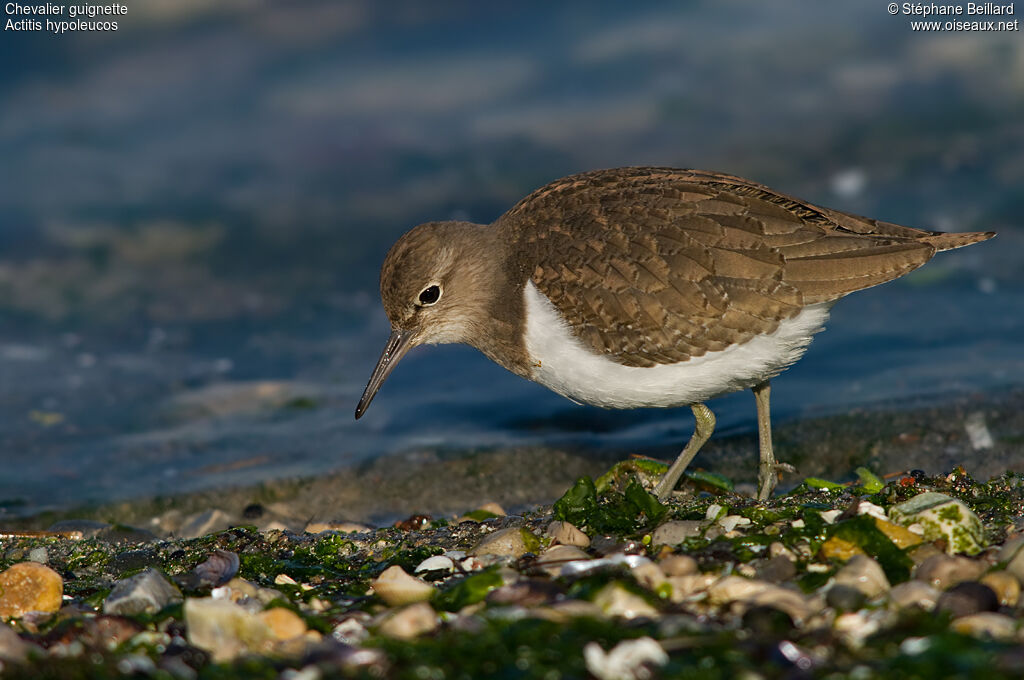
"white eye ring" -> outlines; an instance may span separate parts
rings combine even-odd
[[[422,307],[431,306],[437,303],[441,297],[443,291],[440,284],[432,283],[421,291],[418,297],[418,305]]]

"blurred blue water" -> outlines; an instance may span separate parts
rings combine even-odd
[[[804,359],[773,384],[773,411],[787,419],[1024,384],[1024,227],[1024,127],[1024,45],[1016,34],[915,34],[882,3],[648,3],[638,6],[397,2],[181,3],[154,0],[131,8],[118,33],[65,36],[5,33],[0,49],[0,260],[0,509],[17,514],[51,506],[309,474],[414,447],[471,448],[525,444],[641,450],[669,456],[690,433],[688,410],[609,413],[579,406],[504,372],[467,347],[422,348],[407,356],[361,422],[350,415],[389,330],[375,293],[377,270],[389,244],[411,225],[433,219],[492,220],[530,190],[562,175],[598,167],[649,164],[712,168],[742,174],[820,203],[909,225],[955,231],[996,229],[998,240],[940,256],[909,278],[844,299]],[[745,393],[716,401],[720,432],[753,431],[753,401]]]

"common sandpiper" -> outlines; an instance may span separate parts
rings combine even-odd
[[[832,305],[844,295],[898,278],[926,263],[935,253],[990,239],[994,232],[946,233],[915,229],[821,207],[742,178],[713,172],[655,167],[629,167],[583,173],[559,179],[533,192],[489,226],[449,220],[418,225],[395,242],[381,268],[380,289],[392,333],[354,413],[359,418],[403,355],[418,344],[468,343],[511,372],[539,383],[576,402],[609,408],[690,406],[696,419],[695,433],[654,490],[659,499],[669,496],[690,461],[712,434],[716,420],[705,401],[749,387],[756,398],[760,456],[758,498],[769,498],[779,478],[770,428],[769,381],[800,358],[825,323]]]

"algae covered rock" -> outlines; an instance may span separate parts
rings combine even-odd
[[[977,515],[961,501],[937,492],[925,492],[890,508],[889,515],[890,519],[897,524],[908,527],[918,528],[925,539],[931,541],[944,540],[946,544],[946,551],[951,554],[957,553],[976,554],[987,545],[981,522]]]

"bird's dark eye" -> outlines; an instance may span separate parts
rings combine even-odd
[[[441,290],[439,286],[435,284],[436,285],[431,285],[424,289],[419,295],[418,299],[420,304],[426,306],[435,304],[439,299],[441,294]]]

